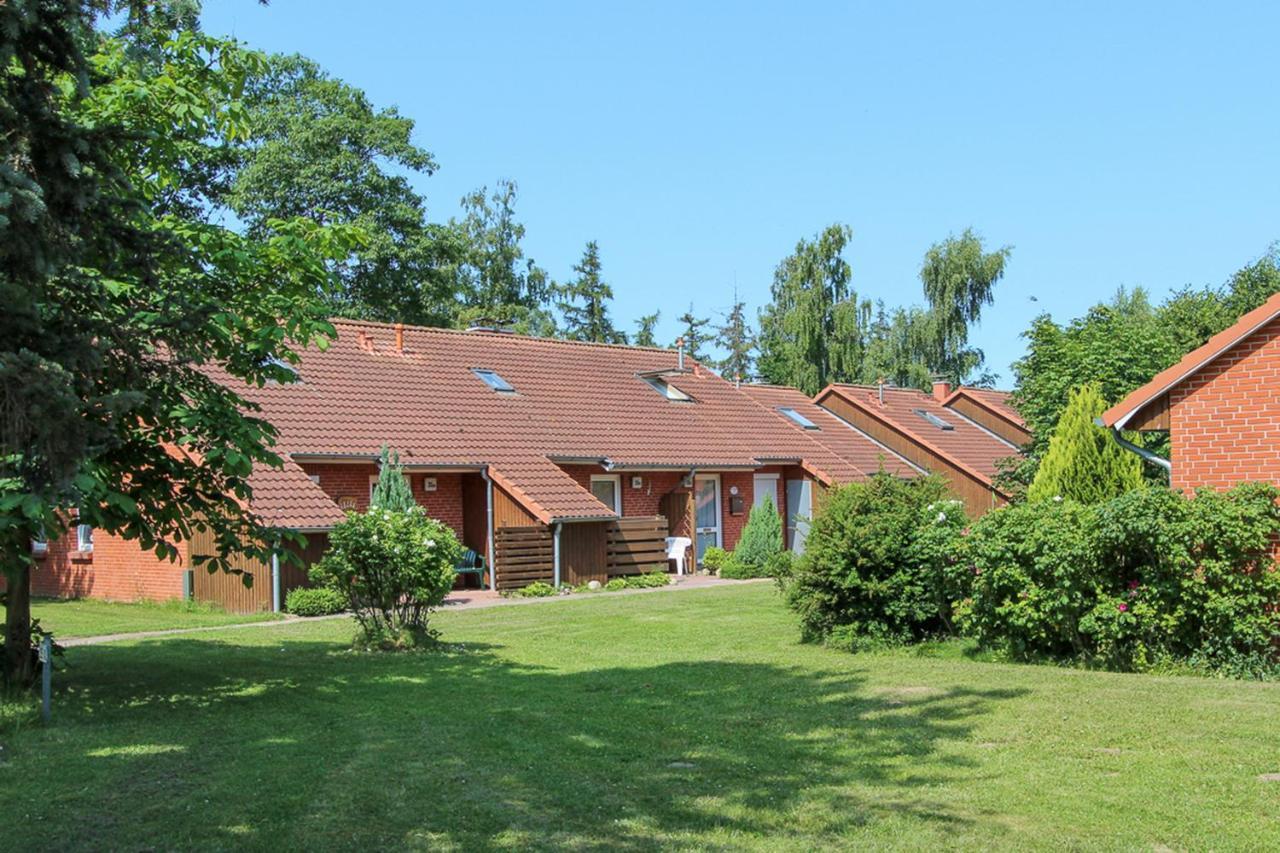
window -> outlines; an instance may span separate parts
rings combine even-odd
[[[31,539],[31,553],[38,555],[42,555],[48,553],[48,544],[46,535],[42,533]]]
[[[475,368],[471,370],[475,375],[495,391],[503,393],[515,393],[515,388],[500,375],[492,370]]]
[[[591,492],[596,498],[620,516],[622,512],[621,503],[621,480],[620,475],[596,475],[591,478]]]
[[[662,379],[650,377],[644,377],[644,381],[669,400],[676,402],[693,402],[692,398],[679,389]]]
[[[954,430],[954,426],[931,412],[923,409],[914,409],[914,413],[932,425],[941,430],[948,431]]]
[[[89,552],[93,551],[93,526],[86,524],[79,524],[77,527],[77,550],[83,552]]]
[[[259,363],[259,366],[264,368],[268,367],[275,368],[288,374],[290,378],[286,381],[292,381],[297,379],[299,375],[297,368],[291,364],[275,356],[264,357]],[[275,381],[274,379],[269,381]]]
[[[819,430],[818,426],[806,417],[791,407],[779,407],[778,411],[793,422],[804,429],[809,430]]]

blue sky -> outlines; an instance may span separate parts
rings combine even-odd
[[[586,240],[598,239],[620,326],[661,308],[661,338],[673,338],[685,307],[710,315],[730,305],[734,283],[753,310],[767,300],[773,268],[800,239],[837,220],[851,225],[855,236],[847,253],[858,294],[896,304],[921,301],[918,266],[929,244],[971,225],[992,245],[1012,244],[1012,260],[974,339],[1008,384],[1008,364],[1024,350],[1019,335],[1039,311],[1067,320],[1122,286],[1145,286],[1158,296],[1183,284],[1219,283],[1280,237],[1280,98],[1274,59],[1280,4],[1116,4],[940,3],[816,4],[318,2],[314,0],[208,0],[205,30],[235,36],[262,50],[301,53],[417,121],[416,141],[434,153],[442,169],[417,181],[435,221],[455,215],[463,193],[506,176],[518,181],[527,252],[558,279],[568,278]]]

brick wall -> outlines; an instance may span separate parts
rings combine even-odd
[[[38,557],[32,575],[32,591],[34,595],[52,597],[88,597],[120,601],[152,600],[162,601],[180,598],[182,594],[182,571],[185,566],[186,548],[181,545],[182,559],[173,563],[160,559],[152,552],[143,550],[136,541],[128,541],[99,531],[95,533],[92,551],[78,552],[76,532],[73,527],[66,535],[48,543],[47,554]]]
[[[415,500],[426,509],[428,515],[449,525],[462,540],[464,532],[463,517],[462,473],[423,473],[406,471]],[[373,465],[331,463],[309,464],[302,466],[309,475],[318,476],[320,488],[336,502],[345,497],[355,498],[356,510],[362,512],[367,509],[370,496],[370,478],[377,475],[377,467]],[[424,491],[423,484],[425,477],[434,478],[437,486],[435,491]]]
[[[1280,390],[1280,320],[1274,321],[1251,335],[1218,360],[1170,391],[1171,456],[1173,465],[1171,485],[1187,491],[1202,486],[1224,489],[1246,480],[1261,480],[1280,485]]]

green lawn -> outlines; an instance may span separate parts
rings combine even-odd
[[[35,599],[32,603],[32,615],[46,629],[52,631],[57,639],[180,628],[217,626],[238,623],[262,621],[281,618],[277,613],[243,614],[229,613],[211,606],[179,601],[162,603],[117,603],[86,599],[67,600],[53,599]]]
[[[270,848],[756,848],[805,850],[856,845],[893,848],[1275,849],[1280,846],[1280,783],[1257,778],[1280,770],[1280,686],[992,664],[903,652],[856,656],[797,644],[794,623],[769,585],[572,600],[443,614],[437,621],[446,639],[464,646],[447,653],[371,657],[343,651],[351,629],[344,619],[71,649],[59,685],[54,726],[9,724],[0,753],[0,799],[8,806],[4,838],[8,849],[229,847]]]

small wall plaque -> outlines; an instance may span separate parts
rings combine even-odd
[[[632,489],[641,489],[643,486],[643,478],[638,475],[631,477],[631,485]]]
[[[432,492],[437,491],[438,485],[436,476],[424,476],[422,480],[422,488],[424,492]]]

